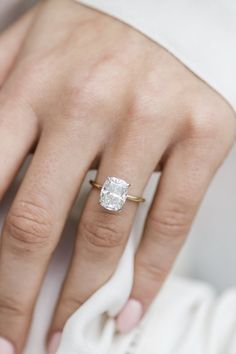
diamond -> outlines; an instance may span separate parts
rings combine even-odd
[[[128,193],[128,189],[130,185],[125,181],[121,179],[114,177],[107,177],[106,181],[104,183],[100,193],[100,205],[104,207],[105,209],[113,211],[118,211],[122,209],[124,205],[127,198]]]

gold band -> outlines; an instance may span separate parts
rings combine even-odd
[[[145,198],[131,195],[128,194],[127,196],[127,200],[131,200],[130,201],[141,203],[139,202],[145,202],[146,200]],[[93,180],[91,180],[89,181],[92,186],[100,190],[102,189],[102,185],[97,182]]]

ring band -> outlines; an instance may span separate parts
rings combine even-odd
[[[125,202],[127,200],[139,203],[145,202],[145,198],[138,196],[131,195],[127,193],[130,184],[121,179],[114,177],[107,177],[103,185],[94,180],[89,181],[92,186],[100,190],[101,190],[100,195],[100,204],[106,209],[114,211],[118,211],[122,209]]]

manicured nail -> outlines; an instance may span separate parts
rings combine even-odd
[[[49,342],[48,349],[48,354],[55,354],[57,350],[59,347],[59,346],[61,339],[62,334],[61,332],[58,332],[54,333]],[[1,354],[1,351],[0,353]]]
[[[129,332],[137,326],[141,319],[143,314],[143,308],[142,304],[138,301],[134,299],[130,299],[121,311],[117,318],[116,322],[117,324],[117,329],[123,334],[125,334]]]
[[[14,354],[15,352],[13,345],[7,340],[1,337],[0,338],[0,354]]]

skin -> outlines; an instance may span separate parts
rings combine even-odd
[[[185,240],[202,199],[216,171],[223,162],[235,141],[236,131],[235,113],[225,100],[163,48],[121,22],[68,0],[46,0],[0,36],[0,78],[1,82],[0,101],[0,165],[5,167],[0,170],[0,192],[2,198],[27,155],[33,151],[33,158],[6,218],[2,234],[0,253],[0,336],[11,341],[17,354],[21,353],[25,343],[34,307],[50,258],[58,243],[69,213],[88,169],[97,167],[97,180],[102,184],[107,176],[117,176],[131,183],[129,194],[141,195],[153,170],[162,169],[162,175],[146,221],[142,239],[135,261],[135,279],[131,298],[140,301],[145,312],[168,274],[179,251]],[[125,247],[138,205],[128,201],[122,213],[109,213],[97,203],[99,195],[98,189],[91,189],[80,220],[71,264],[61,292],[49,332],[48,339],[54,333],[62,330],[67,319],[95,291],[110,278],[115,269]]]

